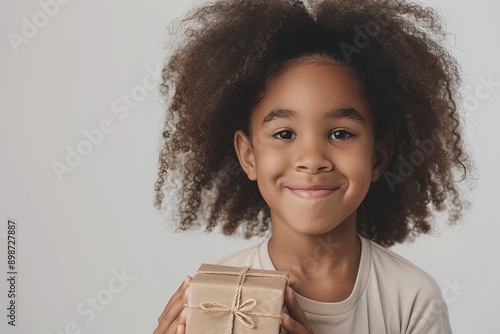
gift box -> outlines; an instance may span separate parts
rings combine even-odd
[[[280,330],[280,320],[284,305],[284,290],[288,283],[288,272],[284,271],[258,270],[245,267],[235,267],[206,264],[202,264],[190,284],[187,311],[186,334],[278,334]]]

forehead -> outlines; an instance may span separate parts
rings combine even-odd
[[[276,108],[288,108],[299,111],[299,118],[302,112],[317,110],[325,111],[337,108],[353,108],[365,114],[365,118],[370,118],[367,101],[363,92],[361,83],[351,70],[347,66],[332,60],[316,59],[299,59],[292,62],[278,75],[268,81],[262,100],[254,110],[253,120],[262,123],[263,119],[270,110]]]
[[[360,82],[353,72],[345,65],[332,60],[314,59],[296,59],[287,68],[278,75],[270,80],[265,91],[288,90],[303,89],[310,86],[328,86],[332,95],[337,91],[346,91],[353,90],[361,96],[363,96]]]

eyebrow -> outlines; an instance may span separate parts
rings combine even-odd
[[[324,118],[325,120],[330,119],[338,119],[345,118],[352,119],[360,123],[366,123],[365,119],[362,114],[353,108],[337,108],[329,111],[325,113]],[[266,115],[263,121],[263,124],[271,121],[277,118],[281,118],[288,119],[297,117],[297,113],[295,111],[288,109],[273,109],[270,113]]]
[[[267,122],[270,122],[276,118],[283,118],[287,119],[294,118],[298,115],[295,111],[287,109],[273,109],[270,113],[266,115],[263,121],[263,124]]]
[[[338,119],[341,118],[345,118],[352,119],[360,123],[366,123],[364,116],[358,111],[356,109],[352,108],[341,108],[339,109],[333,110],[327,113],[327,116],[325,116],[325,119],[332,118]]]

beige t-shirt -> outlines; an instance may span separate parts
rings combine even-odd
[[[355,285],[349,297],[343,301],[334,303],[317,302],[295,293],[298,302],[304,311],[313,329],[315,334],[393,334],[397,333],[414,334],[447,334],[452,333],[448,316],[448,311],[440,290],[435,281],[426,273],[422,270],[403,258],[368,239],[359,236],[361,240],[361,258]],[[256,269],[276,270],[270,258],[268,250],[269,238],[259,244],[241,251],[217,261],[216,264],[232,266],[249,266]]]

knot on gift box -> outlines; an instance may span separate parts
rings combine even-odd
[[[229,334],[233,332],[234,320],[236,319],[246,327],[251,329],[255,328],[255,324],[251,316],[255,316],[275,318],[279,319],[282,316],[255,312],[250,312],[257,304],[257,300],[253,298],[247,300],[241,303],[241,292],[245,278],[246,276],[259,277],[271,277],[282,278],[288,281],[288,277],[282,275],[255,273],[249,273],[249,267],[243,267],[240,272],[204,271],[198,271],[197,274],[233,275],[238,275],[238,278],[235,295],[231,305],[210,301],[205,302],[198,306],[194,305],[186,305],[187,307],[200,309],[206,312],[220,312],[232,314],[231,319],[230,327],[228,331]]]
[[[252,298],[244,302],[238,307],[230,305],[226,305],[221,303],[211,302],[205,302],[201,305],[201,309],[207,312],[231,312],[233,315],[233,317],[240,321],[243,325],[249,328],[255,328],[255,325],[250,315],[254,315],[267,316],[273,317],[272,315],[268,315],[257,313],[252,313],[248,311],[252,310],[257,304],[257,301]]]

